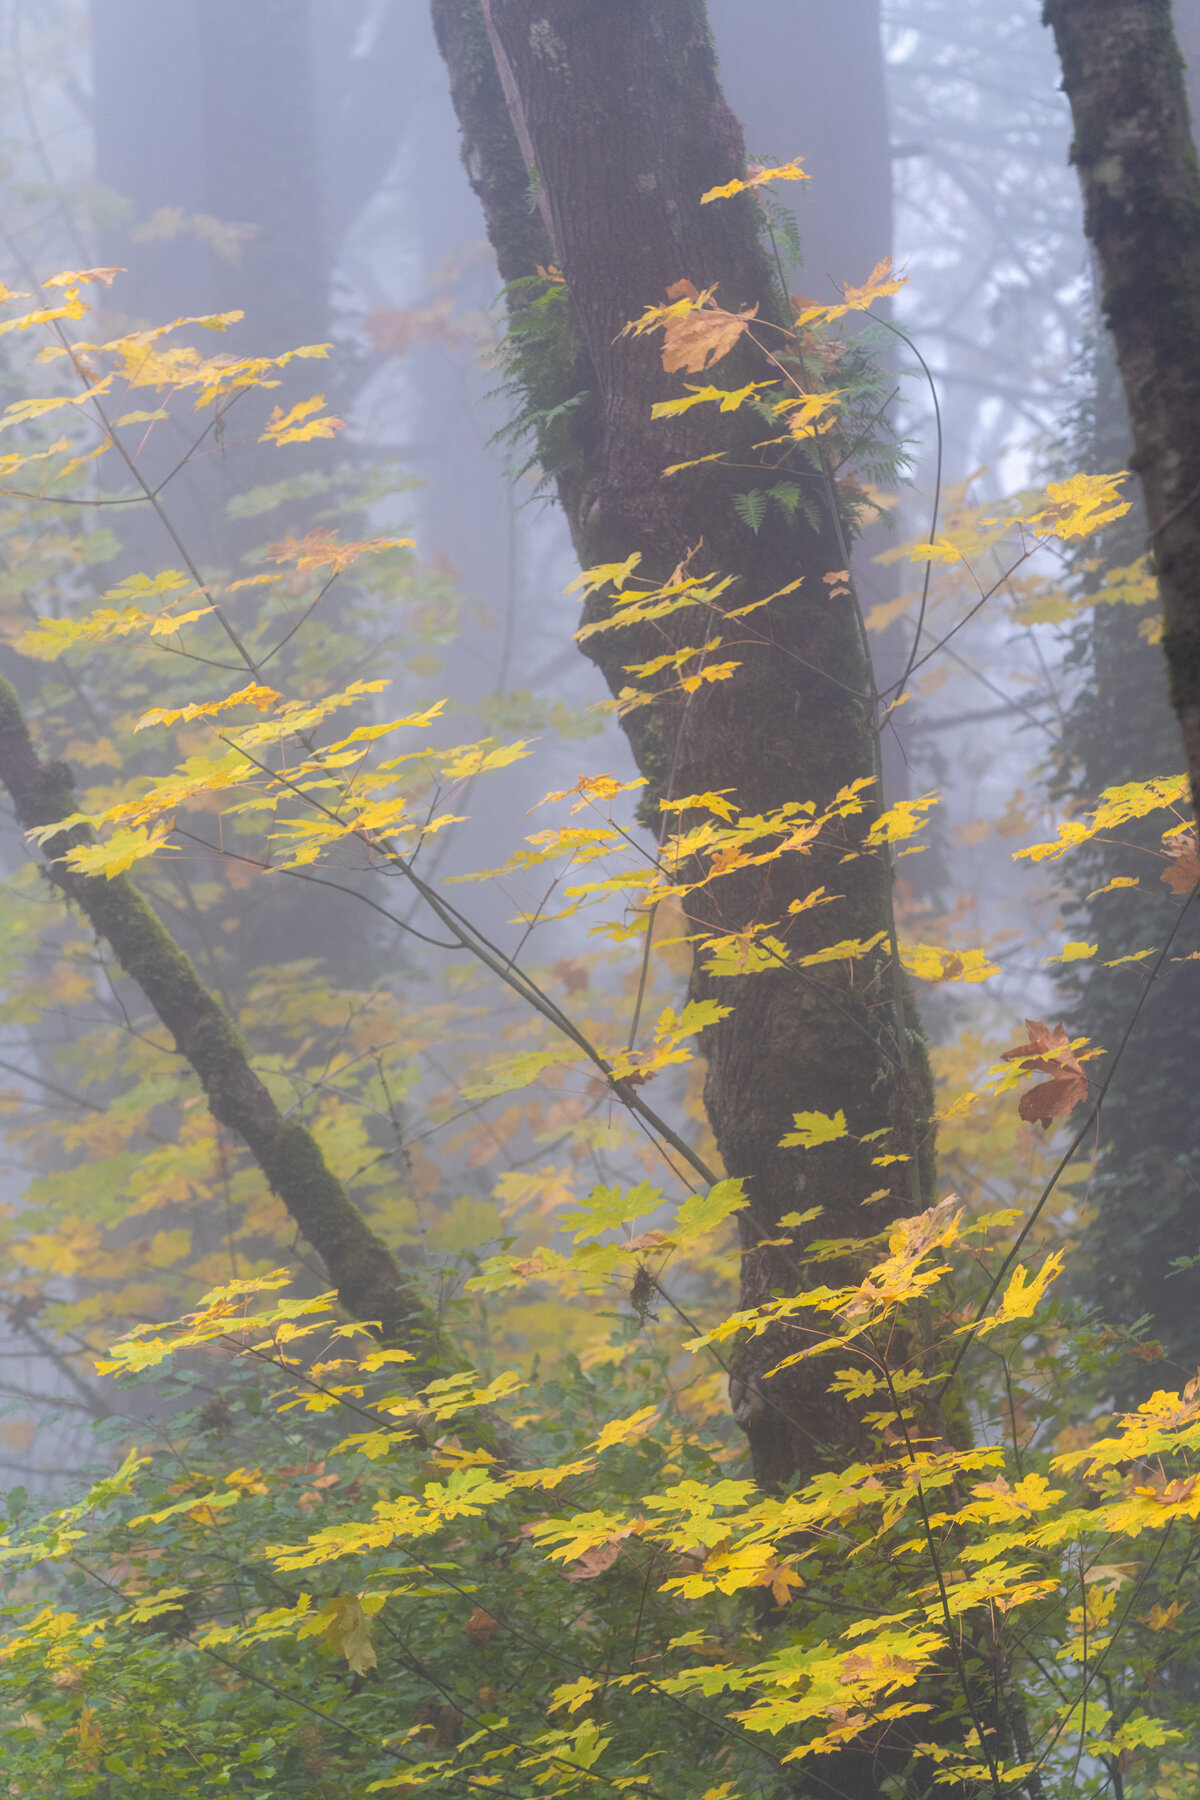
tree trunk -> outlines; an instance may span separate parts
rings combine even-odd
[[[1200,1362],[1200,1269],[1179,1266],[1168,1281],[1162,1272],[1191,1258],[1200,1239],[1200,1117],[1194,1103],[1200,1008],[1200,964],[1185,960],[1200,949],[1200,921],[1194,907],[1173,947],[1178,961],[1169,980],[1156,983],[1123,1050],[1120,1079],[1108,1093],[1097,1129],[1087,1239],[1068,1276],[1080,1296],[1100,1308],[1105,1322],[1128,1326],[1148,1316],[1150,1336],[1160,1342],[1177,1370],[1122,1357],[1108,1376],[1118,1406],[1131,1410],[1167,1380],[1187,1380]],[[1160,652],[1139,634],[1138,607],[1097,604],[1071,630],[1086,671],[1056,744],[1060,795],[1082,811],[1108,786],[1160,775],[1178,765],[1178,727],[1167,700]],[[1120,908],[1102,890],[1112,876],[1142,877],[1148,854],[1158,850],[1162,819],[1154,815],[1123,827],[1120,845],[1087,843],[1071,854],[1067,869],[1070,934],[1101,946],[1095,962],[1063,966],[1056,976],[1068,1032],[1111,1047],[1121,1041],[1129,1022],[1130,994],[1123,967],[1105,966],[1143,948],[1149,926],[1145,910]],[[1128,422],[1109,334],[1100,332],[1095,350],[1094,399],[1088,430],[1070,450],[1071,464],[1098,473],[1128,466],[1131,450]],[[1105,569],[1130,565],[1146,550],[1146,520],[1140,503],[1099,538],[1078,546],[1077,566],[1088,591],[1097,591]],[[1165,921],[1174,903],[1164,891],[1156,912]]]
[[[543,410],[578,395],[570,442],[556,469],[559,493],[584,567],[641,553],[645,572],[662,579],[691,551],[693,570],[737,575],[735,606],[770,594],[802,575],[803,587],[760,612],[765,641],[737,642],[738,674],[683,701],[665,698],[627,715],[626,727],[652,802],[724,789],[750,815],[793,801],[826,803],[842,785],[873,774],[875,753],[869,665],[852,595],[836,595],[822,578],[846,566],[845,537],[814,477],[821,527],[769,516],[755,536],[729,503],[741,480],[714,464],[664,481],[663,467],[713,450],[716,439],[693,415],[653,423],[650,404],[680,395],[652,339],[621,337],[622,328],[682,278],[717,290],[721,305],[785,323],[784,301],[758,240],[756,208],[747,195],[702,208],[700,194],[745,171],[741,130],[722,98],[700,0],[488,0],[489,20],[476,0],[433,0],[434,18],[463,132],[465,165],[482,202],[505,280],[512,282],[556,261],[569,293],[569,342],[524,369],[532,403]],[[850,843],[727,876],[692,907],[693,929],[734,932],[758,921],[777,921],[792,965],[775,973],[719,980],[696,967],[692,994],[732,1004],[733,1014],[706,1034],[706,1103],[727,1173],[747,1179],[741,1302],[748,1308],[798,1286],[797,1253],[811,1236],[856,1238],[911,1208],[913,1191],[928,1191],[931,1151],[929,1074],[914,1017],[898,1032],[885,956],[848,965],[854,978],[812,979],[794,960],[833,939],[870,937],[890,927],[888,875],[873,856],[842,863]],[[796,1340],[765,1335],[740,1352],[731,1396],[761,1481],[773,1486],[859,1448],[850,1416],[825,1393],[829,1372],[806,1362],[770,1380],[767,1373]],[[593,635],[586,646],[615,694],[628,684],[627,664],[666,649],[662,633],[623,631]],[[779,1148],[797,1110],[843,1111],[855,1136],[811,1150]],[[884,1128],[919,1179],[865,1213],[862,1201],[887,1183],[861,1138]],[[781,1215],[818,1206],[822,1215],[784,1250],[756,1246],[779,1235]],[[770,373],[753,351],[729,358],[716,379],[726,387]],[[837,905],[789,918],[788,905],[824,883]],[[726,440],[747,447],[763,430],[731,419]],[[674,646],[703,641],[703,627],[675,626]],[[606,602],[596,600],[584,619],[602,617]]]
[[[1133,465],[1140,476],[1163,604],[1164,638],[1172,704],[1179,719],[1195,804],[1200,812],[1200,166],[1192,139],[1180,53],[1172,29],[1170,0],[1047,0],[1043,17],[1054,30],[1076,131],[1072,154],[1083,187],[1086,227],[1101,269],[1103,311],[1113,337],[1134,443]]]
[[[1200,10],[1192,0],[1176,0],[1173,10],[1173,22],[1180,49],[1185,59],[1185,85],[1191,116],[1193,140],[1199,143],[1198,128],[1200,124]]]
[[[374,1234],[327,1163],[315,1138],[303,1124],[283,1114],[249,1063],[235,1025],[127,875],[105,878],[80,875],[61,860],[71,845],[89,840],[84,827],[50,837],[43,847],[46,873],[65,898],[79,908],[97,935],[108,942],[123,972],[136,982],[199,1079],[213,1117],[244,1140],[275,1195],[284,1203],[296,1226],[320,1256],[345,1308],[354,1318],[377,1323],[385,1340],[410,1346],[423,1371],[445,1356],[440,1330],[416,1279],[399,1268],[387,1246]],[[21,826],[28,831],[70,816],[76,805],[73,777],[65,763],[44,764],[35,752],[14,688],[0,677],[0,776]]]

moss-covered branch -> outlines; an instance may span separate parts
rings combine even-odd
[[[1105,317],[1111,329],[1134,441],[1133,465],[1140,474],[1163,604],[1164,642],[1172,699],[1181,727],[1195,801],[1200,810],[1200,169],[1190,129],[1182,60],[1173,31],[1170,0],[1047,0],[1044,13],[1057,42],[1076,132],[1072,154],[1083,188],[1086,228],[1100,264]]]
[[[88,878],[72,870],[62,859],[68,847],[88,840],[86,828],[78,827],[45,842],[46,874],[111,948],[122,969],[139,987],[199,1078],[213,1117],[244,1140],[270,1185],[325,1266],[344,1306],[356,1318],[379,1322],[386,1340],[402,1342],[427,1361],[441,1349],[437,1327],[413,1277],[400,1269],[385,1243],[370,1230],[304,1124],[283,1115],[250,1065],[235,1025],[218,1001],[202,985],[191,962],[126,875]],[[0,777],[13,802],[18,820],[27,830],[47,825],[76,811],[73,776],[65,763],[45,764],[36,753],[14,688],[0,677]]]

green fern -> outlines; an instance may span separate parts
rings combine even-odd
[[[761,527],[767,511],[768,497],[766,492],[756,489],[735,494],[732,498],[733,507],[739,518],[756,535]]]

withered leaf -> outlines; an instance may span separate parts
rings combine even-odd
[[[669,319],[664,326],[663,367],[666,372],[702,372],[727,355],[746,330],[757,309],[738,314],[731,314],[719,309],[706,307],[685,313],[682,317]]]
[[[1087,1079],[1080,1073],[1063,1075],[1038,1084],[1021,1096],[1018,1108],[1020,1118],[1027,1123],[1038,1123],[1046,1130],[1055,1119],[1067,1116],[1088,1093]]]
[[[1171,860],[1161,873],[1161,880],[1176,894],[1188,894],[1200,880],[1200,846],[1197,841],[1195,829],[1167,842],[1165,847]]]
[[[419,1726],[432,1735],[434,1742],[443,1747],[455,1745],[462,1733],[463,1713],[451,1702],[440,1704],[435,1700],[424,1700],[417,1705],[414,1716]]]
[[[625,1528],[601,1544],[592,1546],[562,1571],[566,1579],[572,1581],[595,1579],[609,1569],[619,1557],[624,1539],[632,1535],[632,1528]]]
[[[1069,1038],[1061,1021],[1052,1031],[1043,1021],[1026,1019],[1025,1024],[1028,1035],[1028,1042],[1003,1052],[1002,1060],[1006,1061],[1053,1057],[1061,1050],[1069,1050]],[[1031,1070],[1039,1068],[1051,1069],[1049,1062],[1031,1061],[1030,1066]]]
[[[1061,1022],[1052,1030],[1042,1021],[1025,1019],[1028,1041],[1003,1053],[1002,1061],[1019,1061],[1025,1074],[1044,1073],[1053,1078],[1023,1093],[1018,1104],[1019,1117],[1026,1122],[1040,1124],[1045,1131],[1055,1119],[1067,1116],[1088,1093],[1087,1077],[1071,1049],[1067,1033]]]
[[[377,1654],[371,1638],[366,1618],[357,1595],[347,1594],[336,1597],[333,1603],[333,1616],[324,1633],[324,1642],[332,1652],[343,1656],[354,1674],[364,1676],[377,1665]]]
[[[501,1623],[483,1608],[477,1605],[473,1610],[464,1627],[465,1633],[472,1642],[481,1646],[486,1646],[502,1628]]]

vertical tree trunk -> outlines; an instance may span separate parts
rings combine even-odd
[[[1175,0],[1172,11],[1174,26],[1180,49],[1185,59],[1185,85],[1191,116],[1193,141],[1197,141],[1200,124],[1200,10],[1192,0]]]
[[[794,801],[827,802],[840,786],[872,773],[874,753],[869,667],[851,598],[834,598],[822,577],[845,566],[844,541],[826,507],[821,528],[770,518],[755,537],[729,504],[738,478],[711,466],[663,481],[662,468],[713,449],[713,437],[690,417],[654,423],[650,405],[680,392],[678,378],[665,376],[653,341],[621,337],[622,327],[684,277],[732,308],[756,306],[762,319],[784,317],[748,197],[701,208],[700,194],[745,170],[741,133],[721,94],[700,0],[490,0],[490,28],[536,171],[537,209],[477,0],[434,0],[434,17],[464,135],[464,156],[507,281],[557,261],[569,291],[571,346],[531,372],[541,408],[586,391],[557,486],[584,567],[641,552],[645,570],[662,578],[692,550],[695,568],[737,575],[736,605],[765,596],[803,575],[801,590],[763,610],[770,644],[738,643],[738,675],[681,703],[665,699],[628,715],[630,742],[655,800],[724,789],[751,815]],[[822,1215],[807,1235],[856,1237],[912,1206],[909,1187],[867,1214],[860,1203],[885,1181],[859,1137],[889,1126],[894,1150],[930,1174],[929,1077],[914,1021],[898,1036],[882,959],[854,965],[854,980],[816,981],[792,967],[775,974],[719,980],[697,967],[692,992],[733,1004],[733,1015],[707,1033],[706,1103],[727,1172],[747,1179],[742,1296],[747,1307],[797,1285],[795,1255],[757,1242],[778,1235],[782,1214],[819,1205]],[[694,927],[735,931],[756,920],[776,920],[793,958],[836,937],[869,937],[888,927],[889,897],[883,869],[869,856],[843,865],[843,846],[726,877],[697,910]],[[825,1394],[829,1374],[808,1363],[768,1379],[783,1346],[768,1334],[740,1353],[732,1395],[762,1482],[784,1482],[858,1446],[849,1416]],[[627,684],[626,665],[665,646],[629,631],[595,635],[586,644],[614,693]],[[778,1147],[798,1109],[845,1113],[854,1137],[810,1151]],[[816,925],[786,909],[820,884],[841,898]],[[751,355],[722,365],[722,386],[765,374]],[[753,441],[762,431],[734,421],[731,436]]]
[[[132,240],[118,227],[109,229],[118,260],[135,264],[131,277],[114,288],[116,304],[136,302],[157,324],[178,314],[241,307],[248,314],[235,339],[243,353],[269,353],[328,334],[328,258],[316,157],[315,101],[308,0],[259,0],[250,8],[231,0],[179,0],[167,8],[143,0],[92,0],[92,47],[98,178],[128,205],[135,231],[167,208],[248,229],[239,253],[206,243],[188,225],[171,237]]]
[[[1170,0],[1046,0],[1044,18],[1054,31],[1076,131],[1072,154],[1083,187],[1086,230],[1095,248],[1102,276],[1104,315],[1111,329],[1126,401],[1162,598],[1166,655],[1172,700],[1181,728],[1195,802],[1200,808],[1200,167],[1191,134],[1181,58],[1172,29]]]
[[[1108,1322],[1128,1326],[1143,1317],[1184,1380],[1200,1363],[1200,1270],[1181,1266],[1168,1281],[1162,1272],[1192,1256],[1200,1239],[1200,1119],[1194,1103],[1200,1008],[1200,964],[1182,960],[1155,986],[1123,1051],[1120,1079],[1108,1095],[1098,1124],[1086,1244],[1069,1277]],[[1061,785],[1073,807],[1086,811],[1105,787],[1163,774],[1179,766],[1178,727],[1168,703],[1161,652],[1140,635],[1139,608],[1097,603],[1071,631],[1088,673],[1071,706],[1056,745]],[[1124,968],[1104,965],[1143,948],[1149,927],[1144,907],[1125,909],[1102,891],[1112,876],[1144,877],[1147,853],[1158,850],[1162,819],[1152,816],[1122,828],[1122,844],[1084,844],[1068,859],[1067,886],[1078,897],[1069,908],[1071,934],[1101,946],[1096,962],[1063,966],[1057,977],[1068,1031],[1111,1047],[1121,1041],[1129,1023],[1131,998]],[[1086,433],[1071,451],[1071,464],[1099,473],[1130,465],[1129,426],[1109,333],[1099,333],[1094,354],[1094,399]],[[1130,565],[1146,552],[1144,508],[1136,503],[1131,512],[1077,552],[1083,581],[1094,593],[1105,569]],[[1132,1408],[1176,1374],[1127,1356],[1116,1363],[1109,1378],[1119,1406]],[[1200,948],[1200,921],[1194,907],[1173,948],[1183,960]],[[1162,889],[1157,916],[1169,916],[1169,895]]]
[[[97,176],[128,208],[103,234],[103,256],[123,268],[108,302],[153,325],[204,312],[241,310],[246,317],[222,341],[233,354],[269,354],[329,338],[330,260],[317,158],[316,101],[311,53],[309,0],[263,0],[250,8],[229,0],[180,0],[166,8],[145,0],[93,0],[92,51]],[[169,489],[172,519],[194,555],[214,567],[228,566],[263,530],[228,519],[227,502],[251,486],[278,479],[282,464],[273,446],[257,446],[234,413],[227,455],[208,456],[182,472]],[[172,429],[153,438],[141,458],[142,471],[152,483],[162,479],[185,452],[188,441]],[[284,406],[330,381],[330,370],[307,362],[287,371],[275,396]],[[309,450],[309,462],[320,461],[320,446]]]
[[[799,156],[813,181],[798,193],[796,204],[804,260],[803,291],[826,301],[845,280],[859,280],[892,245],[891,150],[879,0],[842,0],[832,9],[822,0],[757,0],[751,9],[740,0],[707,0],[723,92],[742,125],[750,155]]]
[[[262,354],[328,337],[330,267],[322,192],[317,162],[316,100],[311,50],[309,0],[203,0],[199,8],[200,65],[203,91],[206,208],[220,220],[246,224],[252,231],[237,267],[217,266],[218,305],[241,306],[247,313],[239,334],[246,351]]]

